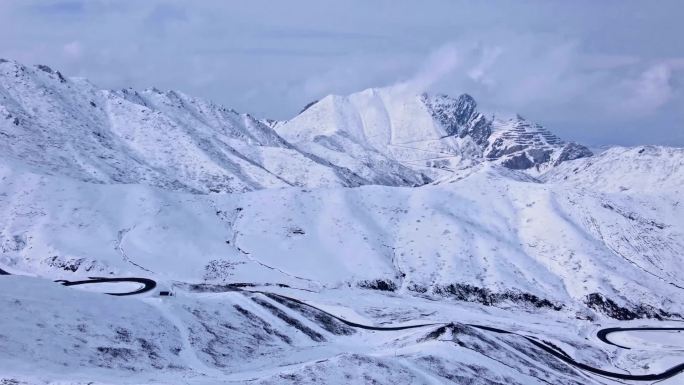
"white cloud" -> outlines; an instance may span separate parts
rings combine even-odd
[[[440,48],[427,59],[420,72],[408,83],[423,87],[432,87],[434,91],[453,93],[467,92],[473,94],[480,102],[494,111],[529,113],[539,119],[571,119],[575,121],[580,117],[602,121],[622,121],[633,118],[642,118],[657,113],[673,101],[678,90],[672,81],[673,71],[684,66],[678,58],[651,62],[625,55],[595,55],[588,53],[581,41],[549,35],[536,35],[507,33],[504,37],[498,36],[483,38],[468,36]]]
[[[666,142],[683,127],[684,50],[676,38],[684,33],[684,25],[678,19],[684,9],[684,3],[676,0],[663,0],[658,7],[645,7],[639,2],[622,2],[620,17],[615,17],[611,3],[583,1],[567,2],[493,0],[489,2],[445,1],[428,6],[421,2],[397,0],[390,3],[353,0],[332,3],[309,0],[301,0],[295,4],[258,0],[228,4],[218,0],[195,2],[79,0],[47,7],[41,1],[0,2],[0,36],[0,56],[20,60],[27,64],[44,63],[66,74],[85,76],[102,87],[175,88],[260,116],[288,119],[310,100],[332,93],[343,94],[404,81],[406,88],[452,93],[467,92],[475,96],[480,105],[492,111],[522,114],[546,124],[562,134],[590,133],[596,142],[615,139],[611,131],[629,125],[637,130],[647,121],[652,127],[652,137]],[[657,127],[652,124],[654,117],[668,116]],[[637,137],[625,138],[624,143],[635,143]]]
[[[83,45],[78,41],[71,41],[63,46],[62,49],[63,53],[70,59],[80,59],[83,53]]]
[[[418,93],[426,91],[437,82],[454,73],[461,63],[460,56],[456,45],[450,44],[441,47],[430,54],[416,74],[410,79],[397,85],[400,88],[407,92]]]
[[[638,115],[647,116],[656,112],[672,99],[674,91],[671,82],[672,70],[667,64],[659,63],[648,68],[644,71],[635,79],[627,79],[620,89],[624,89],[625,93],[623,97],[617,95],[610,107],[617,107],[619,112],[631,115]]]
[[[478,62],[471,68],[467,72],[468,77],[475,82],[480,83],[487,87],[492,87],[496,86],[496,81],[487,75],[496,63],[499,57],[503,52],[502,48],[498,46],[484,48],[482,56]]]

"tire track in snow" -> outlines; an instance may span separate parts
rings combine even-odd
[[[146,272],[154,274],[154,272],[138,264],[130,259],[126,253],[123,247],[123,242],[125,237],[130,231],[134,230],[137,225],[132,226],[132,227],[119,230],[117,234],[117,243],[115,249],[119,251],[123,260],[128,263],[133,265]]]
[[[220,221],[226,223],[226,229],[230,232],[231,238],[229,244],[246,257],[250,261],[268,269],[276,271],[291,278],[302,280],[318,285],[319,287],[323,287],[324,285],[317,281],[288,273],[278,268],[264,263],[253,257],[250,253],[239,246],[237,242],[240,232],[236,228],[237,223],[241,216],[244,209],[241,207],[234,209],[230,218],[225,215],[221,215],[224,211],[218,208],[214,201],[210,202]]]

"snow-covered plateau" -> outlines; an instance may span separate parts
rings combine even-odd
[[[28,66],[0,58],[0,384],[551,384],[684,383],[684,149],[658,146],[613,147],[596,154],[584,146],[557,138],[551,131],[522,117],[500,118],[481,112],[472,96],[414,94],[401,85],[321,98],[288,121],[262,120],[176,91],[101,90],[83,78],[69,78],[46,66]]]

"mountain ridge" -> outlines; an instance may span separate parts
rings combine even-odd
[[[45,65],[30,67],[4,59],[0,64],[0,134],[6,138],[2,149],[5,156],[26,160],[49,173],[59,172],[78,179],[99,183],[143,183],[174,190],[198,193],[250,191],[255,189],[295,186],[309,187],[330,186],[350,187],[371,184],[395,186],[418,186],[449,175],[455,171],[486,161],[497,162],[509,168],[523,169],[538,174],[567,160],[591,155],[586,147],[572,143],[548,142],[545,133],[524,131],[533,124],[520,119],[514,123],[490,119],[477,110],[477,103],[467,93],[455,98],[444,95],[407,95],[390,87],[369,89],[347,96],[331,95],[310,104],[290,120],[281,122],[262,120],[177,91],[160,91],[155,88],[137,91],[131,89],[101,90],[84,78],[69,78]]]

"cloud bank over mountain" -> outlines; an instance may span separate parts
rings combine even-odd
[[[305,0],[288,5],[259,1],[240,3],[207,1],[192,5],[182,2],[127,2],[60,0],[9,2],[0,3],[0,32],[9,38],[0,41],[0,56],[28,63],[42,63],[89,78],[107,88],[121,87],[180,89],[259,116],[282,119],[294,115],[304,104],[331,93],[342,94],[414,79],[431,80],[420,85],[434,92],[467,92],[486,103],[484,110],[528,113],[566,137],[592,144],[652,144],[684,145],[684,95],[684,50],[677,40],[684,32],[677,18],[684,9],[679,1],[663,1],[655,7],[638,2],[591,2],[553,3],[534,1],[522,3],[496,2],[473,4],[457,1],[436,1],[425,5],[406,1],[378,2],[351,1],[338,4]]]

